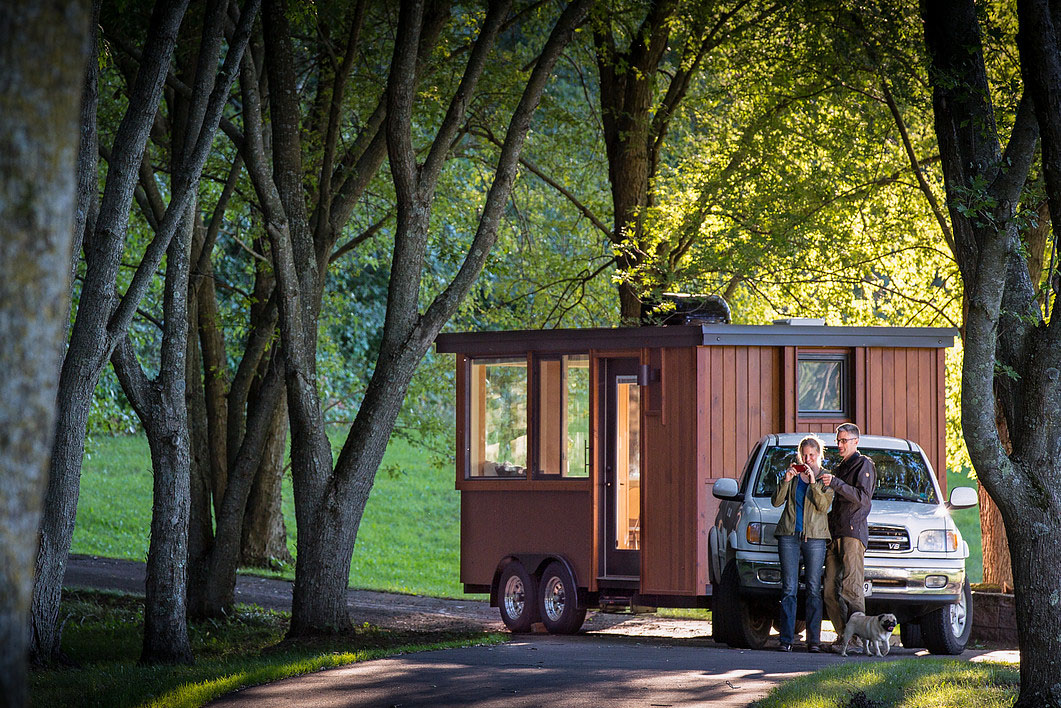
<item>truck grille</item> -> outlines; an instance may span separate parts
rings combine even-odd
[[[896,552],[909,551],[911,547],[909,533],[905,527],[901,527],[878,525],[870,525],[868,529],[869,539],[868,550]]]

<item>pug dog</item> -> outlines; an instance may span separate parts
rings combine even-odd
[[[869,655],[886,656],[890,650],[890,637],[897,624],[897,619],[893,614],[887,613],[879,615],[869,616],[861,612],[854,612],[848,619],[844,630],[842,656],[847,657],[847,645],[854,636],[861,637],[863,644],[863,653]]]

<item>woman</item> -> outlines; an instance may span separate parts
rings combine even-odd
[[[835,492],[820,481],[823,445],[813,434],[802,439],[797,450],[797,462],[788,468],[773,494],[771,501],[774,506],[786,505],[776,529],[782,577],[781,619],[779,649],[790,653],[794,639],[800,560],[804,563],[806,587],[806,619],[808,651],[815,653],[820,652],[820,630],[822,618],[822,575],[827,543],[830,537],[827,514]]]

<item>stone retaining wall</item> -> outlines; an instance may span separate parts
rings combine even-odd
[[[973,603],[973,626],[970,641],[1002,644],[1017,647],[1018,641],[1015,612],[1014,595],[1007,593],[985,592],[973,590],[972,595]]]

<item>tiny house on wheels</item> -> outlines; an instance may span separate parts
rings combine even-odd
[[[814,432],[830,437],[838,424],[854,421],[865,434],[908,438],[922,446],[945,494],[944,351],[954,343],[954,329],[828,326],[788,319],[772,325],[686,324],[607,329],[451,333],[437,337],[437,352],[456,354],[456,488],[461,492],[461,580],[467,592],[487,592],[510,629],[524,632],[537,620],[557,634],[578,631],[588,608],[608,604],[710,608],[713,589],[707,541],[720,503],[710,492],[715,480],[739,477],[749,452],[764,435],[779,432]]]

